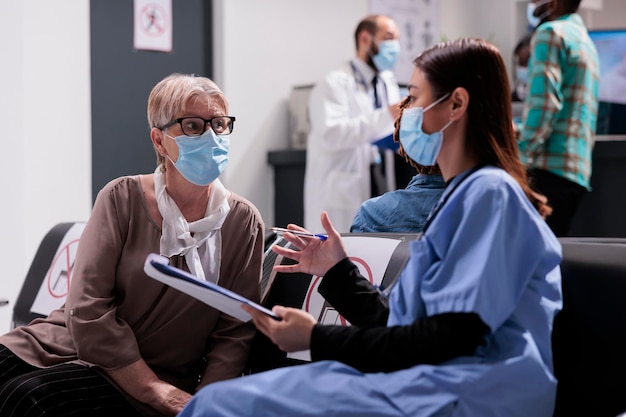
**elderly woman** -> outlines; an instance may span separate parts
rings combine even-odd
[[[73,271],[70,291],[65,305],[45,319],[35,320],[0,337],[0,416],[56,416],[77,415],[103,416],[176,415],[199,388],[209,383],[242,375],[255,326],[224,314],[195,299],[146,276],[142,269],[147,255],[153,252],[169,257],[170,264],[188,270],[199,278],[214,282],[253,300],[258,300],[264,241],[264,226],[257,210],[251,203],[227,190],[217,178],[228,162],[229,136],[233,129],[235,118],[228,115],[228,101],[215,83],[207,78],[174,73],[155,85],[148,100],[150,135],[159,163],[153,174],[123,177],[112,181],[100,191],[80,243]]]

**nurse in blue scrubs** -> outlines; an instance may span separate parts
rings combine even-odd
[[[360,275],[356,266],[348,260],[340,236],[325,213],[321,219],[329,237],[325,241],[285,233],[295,250],[274,246],[274,251],[298,262],[275,267],[280,272],[304,272],[324,277],[318,291],[351,323],[350,327],[319,325],[312,316],[299,310],[277,306],[273,310],[284,319],[280,322],[250,310],[256,326],[284,351],[311,350],[312,364],[283,368],[207,386],[197,393],[179,416],[184,417],[225,416],[487,416],[552,417],[556,391],[550,344],[553,319],[561,307],[560,245],[543,219],[551,212],[544,197],[532,191],[518,156],[511,120],[511,95],[504,63],[496,47],[478,39],[461,39],[436,45],[417,57],[409,88],[410,104],[400,118],[399,136],[406,153],[422,166],[438,163],[447,185],[442,197],[433,210],[421,238],[412,243],[410,260],[388,296],[378,291]],[[305,230],[292,224],[291,230]]]

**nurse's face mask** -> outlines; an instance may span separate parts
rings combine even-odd
[[[443,132],[453,121],[452,119],[438,131],[431,134],[425,133],[422,128],[423,122],[423,114],[430,109],[444,100],[451,94],[448,93],[443,96],[425,108],[421,107],[406,108],[403,111],[400,122],[399,138],[403,148],[407,155],[417,163],[426,166],[434,166],[443,141]]]

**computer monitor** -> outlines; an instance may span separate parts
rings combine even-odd
[[[626,133],[626,28],[613,30],[590,30],[589,34],[597,49],[600,63],[600,80],[599,97],[600,103],[597,132],[601,134],[621,134]]]

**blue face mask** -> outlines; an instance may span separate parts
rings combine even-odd
[[[200,136],[192,137],[184,135],[175,137],[165,134],[170,138],[176,141],[179,153],[177,161],[172,163],[185,179],[194,184],[201,186],[206,186],[215,180],[224,170],[228,162],[229,140],[227,136],[217,136],[210,128]]]
[[[516,81],[524,84],[528,82],[528,67],[518,66],[516,66],[515,71],[516,77]]]
[[[551,2],[551,0],[543,0],[536,3],[531,3],[533,2],[527,4],[527,19],[529,24],[533,29],[537,27],[541,22],[545,18],[550,14],[549,10],[544,11],[540,16],[534,16],[535,10],[540,7]]]
[[[403,148],[408,156],[420,165],[429,166],[435,165],[443,140],[443,132],[453,121],[449,121],[440,131],[430,134],[425,133],[422,129],[423,119],[423,114],[428,110],[448,97],[448,93],[425,108],[419,107],[404,109],[401,117],[400,124],[399,138]]]
[[[398,40],[386,40],[379,43],[378,48],[378,52],[376,55],[372,56],[372,60],[378,70],[378,71],[382,71],[389,70],[394,67],[398,59],[400,51],[400,45]]]

